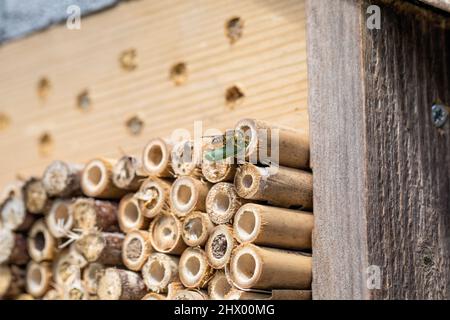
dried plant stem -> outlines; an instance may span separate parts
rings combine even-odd
[[[80,187],[80,183],[81,175],[83,169],[83,165],[79,164],[68,163],[61,161],[54,161],[47,167],[43,175],[42,181],[45,189],[48,195],[52,196],[63,197],[68,197],[77,195],[81,193]]]
[[[313,196],[312,174],[301,170],[284,167],[258,167],[249,163],[246,163],[238,168],[234,183],[238,194],[242,197],[247,199],[267,201],[274,205],[287,208],[292,207],[301,207],[307,210],[311,210],[313,206],[312,194]]]
[[[217,269],[221,269],[225,267],[230,261],[231,255],[236,243],[233,237],[233,231],[230,225],[219,225],[214,228],[207,242],[205,249],[206,255],[209,263],[213,268]]]
[[[169,284],[175,282],[179,281],[178,273],[178,269],[179,259],[178,257],[165,254],[161,253],[152,253],[143,267],[142,271],[143,279],[148,289],[158,293],[163,292],[167,292]]]
[[[154,219],[150,225],[149,230],[151,237],[151,243],[153,248],[159,252],[178,255],[182,253],[186,247],[181,235],[182,233],[182,225],[178,218],[174,215],[170,213],[163,213],[154,218]]]
[[[86,166],[82,173],[81,184],[82,189],[85,195],[92,197],[104,199],[118,199],[125,195],[128,192],[115,186],[112,180],[113,173],[112,171],[116,161],[109,159],[98,158],[90,161]]]
[[[309,289],[311,285],[312,273],[312,266],[311,257],[296,252],[264,247],[260,247],[250,244],[245,244],[238,246],[234,251],[230,263],[230,275],[233,282],[237,287],[247,289],[251,288],[260,289]]]
[[[45,218],[48,229],[52,236],[56,238],[61,238],[66,236],[68,232],[72,229],[73,223],[73,218],[72,213],[70,209],[71,202],[67,200],[58,200],[60,199],[54,201],[52,206],[49,212]]]
[[[82,281],[84,286],[89,294],[95,295],[97,294],[98,286],[99,282],[105,271],[105,266],[99,263],[90,263],[83,271],[82,277]]]
[[[248,203],[241,207],[238,211],[235,216],[233,228],[236,239],[241,243],[252,242],[258,245],[296,250],[311,249],[312,245],[311,240],[314,223],[313,213],[300,211]]]
[[[51,277],[52,277],[50,264],[46,262],[38,263],[31,261],[27,268],[26,278],[26,282],[27,292],[36,298],[42,297],[50,288]]]
[[[135,157],[131,156],[124,156],[116,162],[113,168],[113,182],[118,188],[134,192],[138,190],[142,182],[146,176],[143,172],[142,164],[140,160]]]
[[[171,166],[171,156],[173,145],[170,141],[158,138],[156,138],[149,141],[143,150],[143,154],[142,158],[143,162],[143,166],[145,170],[148,174],[152,176],[163,177],[173,177],[173,170]]]
[[[147,294],[140,300],[166,300],[167,298],[167,297],[161,294],[156,293],[152,292]]]
[[[140,300],[146,293],[145,285],[140,275],[135,272],[112,268],[107,268],[101,278],[98,287],[98,295],[101,300]]]
[[[0,219],[2,222],[3,227],[16,231],[28,231],[31,226],[35,220],[35,216],[26,212],[25,204],[22,197],[14,196],[9,196],[0,206]]]
[[[209,281],[212,277],[214,271],[209,265],[205,252],[202,249],[189,247],[185,250],[180,258],[179,267],[179,273],[180,279],[184,286],[188,288],[206,288]]]
[[[230,222],[241,205],[249,201],[240,197],[239,197],[233,184],[229,183],[222,182],[214,185],[208,193],[206,200],[206,210],[210,217],[211,221],[217,224],[222,224]]]
[[[123,232],[127,233],[135,229],[147,229],[151,220],[144,216],[139,205],[138,201],[132,192],[131,194],[128,194],[122,198],[119,204],[118,215],[118,220],[120,228]]]
[[[127,268],[133,271],[140,271],[147,260],[153,249],[150,242],[150,237],[149,232],[141,230],[134,230],[127,234],[123,242],[122,257],[124,263]]]
[[[27,248],[27,241],[25,237],[21,234],[12,232],[11,230],[4,228],[0,228],[0,264],[7,263],[17,265],[23,265],[27,264],[30,259]]]
[[[56,242],[55,238],[51,235],[43,219],[36,222],[31,229],[28,236],[28,251],[32,259],[36,262],[46,261],[50,261],[54,259],[57,250],[56,247]]]
[[[49,198],[42,182],[42,180],[35,178],[29,178],[23,187],[23,193],[25,205],[26,209],[31,213],[36,214],[46,213],[50,209],[52,201]]]
[[[124,234],[120,233],[92,232],[81,237],[76,243],[76,247],[79,252],[81,252],[88,262],[95,262],[107,265],[122,265],[122,249],[124,237]]]
[[[214,276],[211,280],[208,285],[208,294],[210,299],[213,300],[224,300],[227,294],[228,294],[233,290],[233,286],[232,285],[228,280],[223,270],[217,270]]]
[[[214,225],[210,218],[208,214],[203,212],[195,211],[188,214],[184,219],[182,227],[182,236],[185,243],[189,246],[194,247],[199,246],[203,247],[206,243],[214,227]]]
[[[158,214],[162,212],[168,212],[170,209],[170,190],[172,186],[172,181],[167,179],[163,179],[152,177],[148,177],[142,184],[140,189],[135,196],[138,200],[141,209],[144,215],[149,218],[153,218]]]
[[[74,221],[74,227],[82,230],[88,232],[96,229],[109,232],[117,231],[117,211],[118,207],[116,203],[102,200],[97,200],[89,198],[77,198],[72,204],[70,208]]]
[[[170,197],[171,207],[177,216],[182,217],[193,211],[201,211],[205,212],[206,208],[205,203],[208,192],[212,184],[187,176],[183,176],[176,179],[172,186]]]

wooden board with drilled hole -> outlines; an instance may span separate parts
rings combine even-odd
[[[0,186],[20,175],[41,174],[46,165],[52,160],[86,161],[95,156],[118,157],[123,152],[139,155],[146,141],[151,137],[169,135],[175,128],[183,128],[193,131],[194,120],[203,120],[203,128],[230,128],[239,118],[254,117],[292,126],[308,131],[305,14],[304,1],[293,0],[277,1],[203,1],[189,2],[180,0],[168,2],[147,1],[125,2],[114,8],[82,19],[81,30],[69,30],[62,24],[26,38],[0,46]],[[236,16],[241,19],[234,25],[233,34],[240,36],[236,26],[243,22],[242,36],[232,44],[225,34],[225,23]],[[139,120],[143,125],[141,132],[135,136],[130,130],[139,131]],[[239,101],[226,103],[226,98]]]

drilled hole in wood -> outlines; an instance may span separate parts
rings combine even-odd
[[[40,98],[44,100],[45,99],[47,98],[49,94],[51,89],[51,85],[49,79],[45,77],[43,77],[38,81],[37,88],[37,93]]]
[[[50,154],[53,148],[53,139],[51,135],[47,132],[45,132],[38,138],[39,150],[40,154],[44,156]]]
[[[176,85],[180,85],[186,82],[188,74],[187,71],[187,67],[185,63],[181,62],[176,64],[171,67],[170,72],[170,78],[174,83]]]
[[[225,100],[228,107],[233,108],[239,104],[240,103],[241,103],[245,96],[243,92],[239,87],[235,85],[227,89],[225,95]]]
[[[83,111],[88,111],[86,110],[90,109],[91,103],[90,95],[88,90],[84,90],[78,94],[77,97],[77,108],[78,108]]]
[[[138,135],[142,132],[144,124],[143,120],[138,116],[133,116],[127,120],[126,123],[125,123],[128,130],[132,135]]]
[[[131,71],[137,68],[137,54],[136,50],[132,48],[124,51],[121,53],[119,59],[120,65],[122,69],[127,71]]]
[[[0,131],[6,130],[9,126],[10,124],[10,118],[4,113],[0,113]]]
[[[243,33],[244,21],[239,17],[233,17],[226,22],[225,27],[225,32],[230,42],[230,44],[234,44],[236,42],[241,38]]]

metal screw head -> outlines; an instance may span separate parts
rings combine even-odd
[[[435,126],[439,128],[443,126],[447,121],[449,116],[448,108],[445,106],[440,104],[436,104],[432,106],[432,120]]]

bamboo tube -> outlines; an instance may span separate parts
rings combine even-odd
[[[181,282],[177,281],[176,281],[169,283],[167,287],[167,300],[173,300],[174,297],[178,291],[186,289]]]
[[[2,221],[3,227],[11,230],[18,231],[28,231],[31,226],[35,220],[34,216],[26,212],[25,204],[22,197],[11,196],[6,199],[0,206],[0,217]]]
[[[185,218],[183,222],[182,229],[182,236],[185,243],[189,246],[194,247],[199,246],[203,247],[206,243],[214,227],[214,225],[210,219],[208,214],[199,211],[195,211],[188,214]]]
[[[50,287],[51,277],[51,271],[49,263],[45,262],[39,263],[32,261],[28,264],[26,276],[26,282],[27,292],[36,298],[40,298],[48,291]]]
[[[4,228],[0,228],[0,264],[7,263],[18,265],[23,265],[27,264],[30,259],[27,249],[27,241],[25,237],[21,234],[15,233],[8,229]]]
[[[143,173],[142,164],[140,160],[135,157],[131,156],[124,156],[116,162],[113,168],[113,183],[119,188],[125,190],[134,192],[138,190],[142,182],[145,178],[145,174]]]
[[[249,141],[245,150],[245,156],[249,158],[253,164],[258,160],[262,163],[267,163],[267,157],[278,158],[278,165],[294,168],[300,168],[304,169],[309,167],[309,139],[307,134],[295,129],[271,124],[263,121],[251,119],[242,119],[236,124],[235,129],[241,131]],[[278,143],[276,143],[276,137],[278,137]]]
[[[82,189],[85,195],[92,197],[104,199],[118,199],[125,195],[127,191],[116,187],[112,181],[112,169],[115,164],[115,160],[105,159],[98,158],[90,161],[86,166],[82,173],[81,184]]]
[[[296,250],[311,249],[311,237],[314,224],[314,219],[311,213],[248,203],[241,207],[236,214],[234,220],[233,229],[235,237],[239,242],[244,243],[251,242],[258,245]]]
[[[130,193],[123,197],[119,203],[118,216],[118,220],[120,229],[125,233],[127,233],[135,229],[147,229],[151,220],[144,216],[139,205],[138,200],[134,196],[134,194]]]
[[[42,298],[42,300],[63,300],[64,296],[63,292],[60,292],[60,290],[55,289],[51,289],[47,291]]]
[[[209,281],[212,277],[214,271],[209,265],[205,252],[200,248],[196,248],[188,247],[183,253],[180,258],[179,265],[179,274],[180,280],[185,287],[190,288],[206,288]]]
[[[196,152],[196,148],[194,146],[194,141],[188,141],[184,140],[174,145],[171,154],[172,167],[174,172],[176,176],[189,176],[200,177],[201,175],[200,162],[201,164],[201,153]]]
[[[89,294],[85,288],[84,287],[82,283],[79,279],[78,279],[74,281],[70,283],[69,283],[65,289],[64,296],[64,300],[89,300]]]
[[[202,174],[208,181],[212,183],[227,182],[233,182],[236,171],[237,166],[234,162],[234,158],[227,158],[223,160],[215,161],[210,161],[205,157],[205,153],[214,148],[215,147],[206,145],[204,149],[202,163]]]
[[[170,194],[170,199],[171,207],[177,216],[182,217],[193,211],[201,211],[205,212],[206,207],[205,203],[208,192],[211,186],[210,183],[201,181],[192,177],[187,176],[183,176],[176,179],[172,186]]]
[[[149,218],[153,218],[161,212],[168,212],[170,207],[169,202],[170,194],[170,190],[172,185],[172,181],[166,179],[162,179],[153,177],[148,177],[142,184],[140,189],[135,196],[138,200],[141,210],[145,216]]]
[[[250,288],[261,289],[309,289],[311,285],[312,271],[312,266],[311,257],[295,252],[263,247],[258,247],[252,244],[245,244],[238,246],[234,251],[230,263],[230,276],[232,281],[237,287],[246,289]]]
[[[179,281],[178,274],[178,270],[179,258],[177,257],[161,253],[152,253],[149,257],[147,261],[144,265],[142,269],[142,274],[144,282],[149,290],[159,293],[168,291],[168,287],[170,283]]]
[[[156,138],[149,141],[145,147],[143,151],[142,161],[144,169],[148,174],[152,176],[163,177],[172,177],[173,173],[171,165],[171,156],[173,144],[167,140]]]
[[[7,266],[9,265],[0,265],[0,299],[11,299],[17,296],[23,292],[25,285],[25,271],[17,266],[13,265]]]
[[[67,200],[58,200],[60,199],[54,201],[52,206],[48,214],[46,215],[45,220],[49,231],[51,235],[55,238],[59,238],[66,237],[68,233],[72,228],[74,220],[70,209],[71,202]]]
[[[139,274],[131,271],[112,268],[108,268],[100,279],[98,287],[98,295],[101,300],[140,300],[146,293],[145,285]]]
[[[271,295],[268,293],[263,293],[248,291],[244,291],[234,288],[233,288],[225,295],[224,299],[227,300],[266,300],[271,298]]]
[[[166,300],[166,296],[156,293],[152,292],[147,294],[140,300]]]
[[[233,287],[229,282],[223,270],[218,270],[214,275],[214,276],[211,280],[208,285],[208,295],[211,300],[224,300],[226,296],[233,288]]]
[[[39,214],[48,212],[51,206],[51,201],[49,198],[42,182],[42,180],[35,178],[31,178],[23,185],[23,193],[25,205],[27,211],[33,214]]]
[[[27,293],[22,293],[18,295],[15,300],[35,300],[33,296]]]
[[[110,233],[93,231],[82,236],[76,243],[76,249],[81,252],[88,262],[95,262],[107,265],[122,265],[122,247],[124,239],[124,235],[120,233]]]
[[[53,279],[57,285],[65,285],[72,274],[70,270],[70,266],[75,266],[81,269],[85,267],[88,263],[86,259],[76,248],[75,244],[73,242],[68,249],[66,249],[60,253],[54,262],[52,268]]]
[[[81,193],[80,184],[81,174],[83,169],[83,165],[77,164],[68,163],[61,161],[53,161],[46,169],[43,175],[42,182],[45,189],[48,195],[55,197],[68,197],[80,194]]]
[[[117,204],[112,202],[92,199],[88,198],[77,198],[72,204],[70,208],[74,221],[74,227],[83,230],[85,233],[96,229],[99,230],[109,232],[117,231]]]
[[[181,235],[182,226],[180,221],[173,214],[169,213],[162,213],[154,218],[149,228],[151,242],[152,246],[155,250],[159,252],[178,255],[182,253],[186,247]]]
[[[34,224],[29,233],[28,240],[28,251],[31,258],[36,262],[47,261],[51,261],[55,257],[56,251],[56,242],[54,238],[50,233],[42,218]]]
[[[229,183],[218,183],[213,186],[208,193],[206,200],[206,210],[210,217],[211,221],[217,224],[222,224],[230,222],[241,205],[249,201],[239,197],[233,184]]]
[[[312,173],[285,167],[259,167],[246,163],[238,168],[234,183],[239,196],[247,199],[268,201],[270,203],[277,206],[289,208],[290,207],[301,207],[307,210],[311,210],[313,206],[313,202],[312,197],[313,193],[312,188]]]
[[[233,236],[232,228],[228,225],[217,225],[214,229],[209,238],[206,245],[205,250],[209,265],[216,269],[220,269],[225,267],[229,263],[231,256],[233,250],[236,244]]]
[[[105,271],[105,266],[99,263],[91,263],[87,265],[87,266],[83,271],[82,278],[82,282],[86,290],[89,294],[95,295],[97,294],[98,286],[99,282]]]
[[[208,300],[208,298],[207,293],[201,290],[197,290],[187,289],[185,290],[181,290],[175,293],[173,297],[172,296],[172,300]]]
[[[144,264],[147,260],[153,249],[150,242],[150,236],[148,232],[141,230],[133,230],[125,236],[123,243],[122,255],[122,259],[125,266],[129,269],[133,271],[137,271],[141,270]]]

